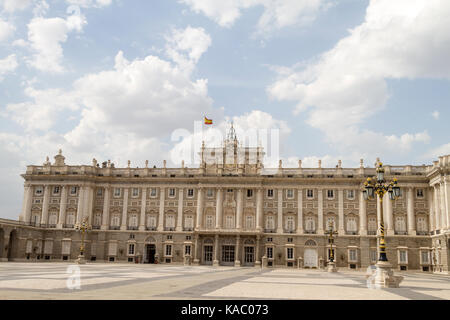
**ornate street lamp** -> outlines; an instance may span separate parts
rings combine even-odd
[[[336,265],[334,261],[333,243],[334,241],[333,235],[337,235],[339,233],[333,230],[333,222],[331,221],[329,221],[328,225],[328,229],[325,233],[327,236],[328,234],[328,240],[330,244],[330,252],[328,266],[328,272],[337,272]]]
[[[85,264],[86,262],[84,255],[84,241],[86,232],[93,229],[92,228],[88,223],[88,217],[83,218],[83,219],[81,223],[77,223],[74,228],[76,229],[74,230],[81,232],[81,238],[80,253],[78,257],[77,262],[79,264]]]
[[[396,177],[390,182],[385,181],[383,165],[379,160],[376,165],[376,176],[372,178],[369,177],[364,184],[363,196],[365,200],[371,200],[376,198],[378,194],[380,201],[380,210],[379,243],[379,258],[376,265],[377,269],[375,279],[375,283],[377,286],[390,287],[397,287],[402,280],[404,277],[394,276],[387,258],[386,251],[385,233],[383,213],[383,199],[385,194],[388,193],[390,200],[396,200],[400,195],[400,189],[397,184],[398,184]]]

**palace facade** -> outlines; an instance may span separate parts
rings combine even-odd
[[[322,168],[319,160],[318,168],[303,168],[300,160],[297,168],[283,168],[281,161],[278,168],[265,169],[262,162],[264,152],[261,147],[241,147],[232,128],[220,148],[208,148],[203,145],[200,152],[201,163],[199,168],[165,168],[150,168],[147,161],[144,168],[118,168],[109,161],[100,164],[94,159],[91,165],[67,165],[61,151],[54,158],[54,162],[46,161],[42,166],[30,165],[22,176],[25,180],[24,187],[23,208],[18,221],[0,219],[0,259],[16,261],[72,261],[78,258],[81,236],[74,227],[86,217],[93,228],[86,234],[85,255],[88,261],[143,263],[170,263],[212,265],[286,267],[321,268],[327,265],[331,245],[326,232],[331,225],[337,233],[333,244],[336,267],[353,269],[366,268],[377,261],[377,242],[378,224],[381,211],[376,200],[364,201],[361,191],[365,180],[375,174],[375,168],[364,167],[363,159],[359,168],[342,168],[340,160],[335,168]],[[388,259],[396,269],[448,273],[450,261],[450,156],[442,156],[431,165],[415,166],[385,166],[387,180],[397,177],[402,191],[401,197],[395,201],[385,200],[383,204]]]

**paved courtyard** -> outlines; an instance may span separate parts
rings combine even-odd
[[[0,263],[0,299],[180,299],[343,299],[347,300],[364,299],[450,299],[450,276],[407,272],[395,272],[405,277],[399,289],[368,289],[364,272],[341,270],[336,275],[319,270],[273,269],[167,265],[153,265],[109,264],[98,263],[79,266],[67,263]],[[78,269],[80,273],[80,281],[76,282]]]

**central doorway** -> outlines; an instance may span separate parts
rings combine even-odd
[[[318,258],[317,249],[307,248],[304,252],[304,267],[307,268],[307,267],[312,268],[317,268],[318,266]]]
[[[156,248],[154,244],[147,244],[146,247],[146,258],[145,263],[151,263],[151,264],[155,263],[155,258]]]
[[[204,245],[204,264],[207,265],[212,265],[213,259],[213,246],[211,245]]]
[[[254,264],[254,247],[252,246],[245,246],[244,249],[244,265],[249,266],[253,266]]]
[[[235,257],[235,246],[233,245],[223,245],[222,248],[222,264],[225,265],[229,265],[233,266],[234,265]]]

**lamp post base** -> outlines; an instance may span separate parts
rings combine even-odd
[[[77,260],[75,261],[79,264],[86,264],[86,261],[84,255],[79,255]]]
[[[336,263],[334,262],[328,262],[327,268],[327,272],[331,272],[332,273],[337,272]]]
[[[400,283],[402,282],[403,278],[402,276],[395,276],[391,269],[392,265],[386,261],[378,261],[375,266],[376,268],[374,274],[369,281],[372,286],[377,289],[384,288],[398,288]]]

